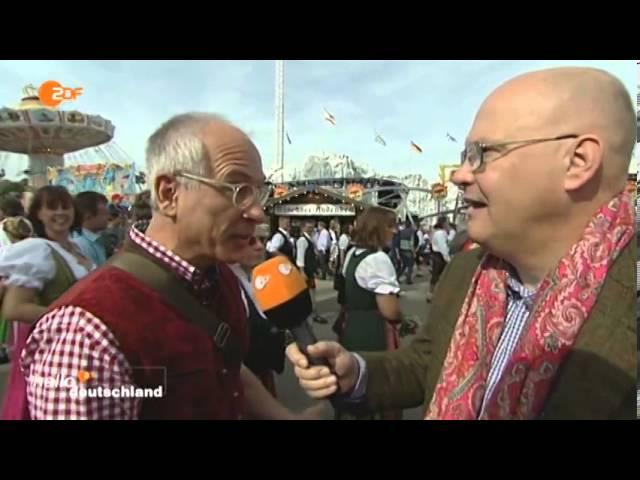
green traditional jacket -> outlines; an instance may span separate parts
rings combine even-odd
[[[558,372],[540,417],[542,419],[636,419],[637,342],[636,329],[635,275],[637,250],[636,243],[632,241],[621,253],[609,271],[595,305],[576,339],[573,349],[567,356]],[[455,256],[441,277],[435,291],[428,321],[409,345],[397,351],[384,353],[361,353],[367,363],[368,377],[366,392],[367,408],[376,411],[398,408],[414,408],[421,405],[428,406],[434,393],[455,327],[472,278],[484,255],[482,249],[475,249]]]

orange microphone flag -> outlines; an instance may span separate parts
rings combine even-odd
[[[284,256],[278,255],[260,264],[254,268],[252,275],[252,283],[255,297],[261,309],[266,312],[282,305],[283,305],[300,294],[307,289],[306,283],[299,270]]]

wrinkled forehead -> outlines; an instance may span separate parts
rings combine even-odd
[[[211,163],[213,178],[233,183],[239,183],[244,182],[258,184],[264,183],[265,179],[260,155],[256,147],[246,134],[234,126],[216,122],[206,126],[203,130],[203,141],[207,149]]]

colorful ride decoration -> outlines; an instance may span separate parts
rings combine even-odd
[[[451,177],[456,170],[460,168],[460,164],[451,164],[447,165],[439,165],[439,172],[440,182],[445,185],[451,181]]]
[[[124,200],[130,202],[139,190],[136,181],[136,172],[134,164],[101,163],[60,167],[49,167],[47,177],[49,185],[60,185],[68,189],[73,195],[85,191],[94,191],[102,194],[111,200],[116,194]]]
[[[348,198],[358,201],[362,201],[363,196],[364,192],[364,185],[357,183],[353,184],[349,184],[346,188],[346,193]]]
[[[448,189],[446,185],[438,182],[439,183],[433,183],[431,186],[431,197],[435,200],[441,200],[447,197],[448,193]]]
[[[37,188],[46,184],[47,167],[63,167],[65,154],[96,147],[111,141],[114,135],[115,128],[109,120],[97,115],[93,115],[82,112],[61,110],[43,105],[39,98],[36,88],[30,85],[24,88],[22,101],[16,108],[0,107],[0,151],[29,155],[29,175],[31,185]]]
[[[277,185],[279,186],[276,186],[273,192],[273,197],[275,198],[279,198],[284,196],[287,195],[288,191],[289,191],[287,187],[282,185]]]

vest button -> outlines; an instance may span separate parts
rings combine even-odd
[[[237,392],[233,392],[233,396],[234,398],[238,398],[239,397],[239,393]]]
[[[223,370],[222,368],[222,373],[223,375],[227,375],[228,373],[228,371],[225,367]]]

